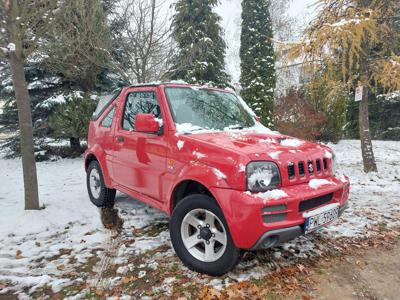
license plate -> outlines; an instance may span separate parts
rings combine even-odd
[[[305,232],[306,234],[316,230],[321,227],[338,219],[339,211],[339,205],[337,204],[332,204],[313,211],[308,212],[302,215],[305,217],[307,217],[305,223]]]

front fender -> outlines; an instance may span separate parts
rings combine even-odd
[[[168,210],[170,214],[172,214],[173,206],[173,196],[178,186],[182,183],[186,181],[193,181],[197,182],[205,187],[212,195],[212,188],[217,187],[223,189],[228,189],[230,188],[226,180],[226,175],[219,170],[215,168],[199,162],[191,162],[191,163],[182,168],[175,177],[177,179],[168,194],[169,196]],[[216,195],[213,195],[220,207],[224,210],[226,204],[222,200],[217,198]]]
[[[223,172],[216,168],[200,162],[196,161],[195,162],[191,162],[183,167],[177,175],[176,178],[180,178],[180,182],[187,180],[192,180],[197,181],[209,189],[213,187],[226,188],[230,188],[226,180],[227,176]]]

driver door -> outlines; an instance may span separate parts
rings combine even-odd
[[[161,132],[157,134],[149,133],[143,133],[135,131],[135,115],[139,113],[152,114],[157,118],[161,120],[163,116],[159,102],[156,88],[147,88],[144,90],[134,90],[127,93],[122,103],[122,117],[118,122],[115,132],[113,169],[115,181],[120,185],[127,189],[146,195],[158,201],[161,201],[161,191],[158,187],[162,186],[162,177],[166,169],[167,143],[167,135],[163,133],[163,127],[161,127]]]

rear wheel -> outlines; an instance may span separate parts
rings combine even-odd
[[[97,161],[92,161],[89,165],[87,172],[87,188],[90,199],[92,203],[98,207],[113,207],[115,201],[116,189],[110,189],[105,186],[104,180],[100,165]]]
[[[214,276],[223,275],[234,267],[238,261],[239,251],[235,246],[230,235],[229,230],[222,212],[214,199],[204,195],[189,195],[178,204],[173,213],[170,224],[170,233],[173,246],[177,254],[185,265],[192,270]]]

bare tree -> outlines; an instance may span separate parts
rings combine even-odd
[[[171,50],[170,27],[167,17],[162,15],[165,2],[157,0],[127,0],[122,3],[120,8],[121,14],[117,16],[124,24],[118,33],[117,39],[119,44],[123,63],[120,64],[120,68],[132,79],[130,81],[141,83],[160,79],[167,70],[167,62]]]
[[[1,29],[0,44],[1,48],[0,52],[10,65],[17,106],[20,132],[21,149],[25,193],[25,210],[39,209],[39,201],[36,166],[34,154],[34,148],[31,109],[31,102],[27,87],[24,68],[25,60],[36,48],[40,39],[46,31],[52,20],[51,13],[56,8],[57,0],[2,0],[0,11],[0,18],[5,27]]]

